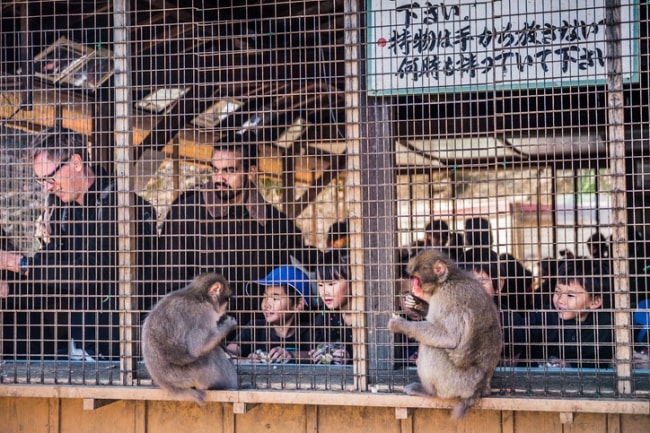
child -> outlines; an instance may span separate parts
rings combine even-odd
[[[252,286],[260,286],[264,288],[263,296],[260,307],[264,316],[264,320],[253,320],[239,330],[236,340],[227,346],[227,350],[231,355],[239,357],[247,357],[251,360],[275,363],[298,362],[308,358],[308,352],[317,340],[314,334],[315,330],[301,322],[302,313],[308,310],[310,298],[310,281],[308,275],[295,266],[280,266],[269,273],[266,277],[251,284],[247,287],[247,291],[251,292]]]
[[[325,310],[315,318],[316,327],[323,331],[325,344],[319,345],[310,351],[311,358],[314,363],[329,364],[346,364],[352,361],[352,315],[349,311],[350,296],[348,283],[350,275],[349,266],[347,262],[347,256],[339,254],[333,254],[328,256],[324,263],[317,267],[317,279],[318,293],[324,306]]]
[[[609,272],[606,268],[606,261],[583,259],[568,259],[560,266],[552,299],[552,307],[544,311],[535,312],[530,314],[531,337],[533,342],[538,343],[531,346],[533,359],[537,359],[548,366],[561,367],[605,368],[610,366],[613,356],[612,318],[610,312],[602,311],[602,307],[607,307],[611,288]]]
[[[464,261],[460,266],[470,272],[481,282],[485,290],[494,300],[498,307],[501,326],[503,333],[503,343],[502,364],[510,366],[516,365],[524,351],[526,339],[524,318],[516,311],[509,309],[506,302],[501,302],[502,291],[506,283],[503,270],[496,252],[486,248],[471,248],[465,252]]]

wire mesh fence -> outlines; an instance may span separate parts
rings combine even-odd
[[[3,2],[1,20],[1,253],[2,356],[0,380],[4,383],[149,386],[153,383],[142,354],[141,324],[163,297],[200,281],[195,278],[212,272],[224,275],[232,292],[227,308],[238,324],[219,345],[235,366],[240,388],[398,392],[417,378],[418,342],[387,330],[393,314],[414,321],[427,320],[428,305],[413,305],[413,278],[407,264],[425,250],[440,250],[464,272],[479,280],[497,305],[504,346],[491,388],[500,395],[615,397],[648,397],[650,384],[647,196],[649,157],[648,5],[643,2],[594,0],[556,6],[527,1],[439,3],[389,2],[234,1],[199,7],[188,1],[158,9],[149,2],[96,1],[92,2]],[[175,312],[163,327],[165,343],[191,329],[214,326],[212,318],[193,310]],[[164,356],[178,356],[171,344]]]

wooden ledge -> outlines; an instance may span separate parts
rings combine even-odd
[[[392,393],[324,391],[247,390],[237,391],[207,391],[206,402],[226,403],[233,404],[237,409],[236,413],[244,413],[260,404],[274,404],[335,406],[394,407],[399,417],[409,416],[413,409],[451,409],[456,402],[452,401]],[[597,399],[554,398],[494,396],[482,399],[474,408],[483,410],[576,413],[607,413],[645,415],[650,415],[650,401],[646,399]],[[110,401],[127,400],[174,401],[174,397],[159,388],[150,386],[126,387],[116,386],[26,385],[2,384],[0,388],[0,397],[81,399],[85,401],[86,408],[93,409],[95,405],[88,403],[94,400],[100,402],[97,407]]]

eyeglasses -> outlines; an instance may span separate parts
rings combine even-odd
[[[36,181],[39,185],[44,186],[45,184],[52,185],[56,182],[54,178],[61,168],[68,163],[70,158],[66,158],[58,163],[58,164],[53,171],[49,174],[45,176],[38,178],[36,178]]]

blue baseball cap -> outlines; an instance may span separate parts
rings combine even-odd
[[[298,295],[302,296],[306,307],[310,307],[310,297],[311,293],[310,286],[310,279],[309,275],[299,268],[295,266],[286,265],[278,267],[272,270],[268,275],[261,279],[253,282],[246,286],[246,292],[250,295],[250,285],[253,284],[263,286],[284,286],[291,287]]]
[[[639,342],[643,342],[646,336],[648,329],[650,325],[650,305],[648,305],[648,300],[642,300],[638,305],[636,310],[633,314],[633,320],[634,324],[639,325],[643,325],[638,335],[637,340]]]

